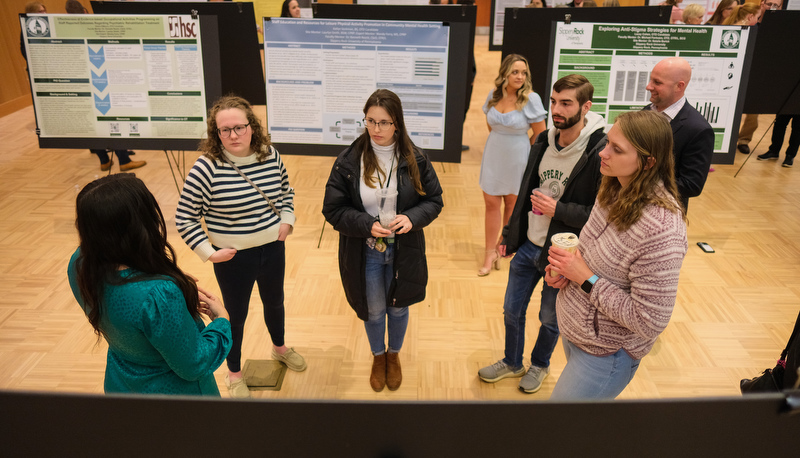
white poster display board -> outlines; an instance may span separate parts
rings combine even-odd
[[[276,143],[348,145],[363,132],[363,107],[368,96],[378,88],[388,89],[396,93],[402,101],[406,126],[413,142],[421,148],[442,149],[444,144],[444,122],[448,56],[448,27],[439,22],[423,22],[272,18],[264,21],[265,65],[268,121],[271,140]]]
[[[492,26],[492,45],[497,46],[503,46],[503,33],[505,17],[505,8],[525,8],[530,2],[530,0],[493,0],[492,5],[493,6],[492,17],[493,21]]]
[[[24,32],[36,117],[41,137],[108,138],[114,137],[145,138],[199,139],[205,131],[206,107],[199,21],[189,16],[51,15],[21,17],[21,25]]]
[[[652,68],[662,59],[677,56],[685,58],[693,68],[692,77],[685,92],[687,99],[711,125],[715,133],[715,153],[727,153],[732,137],[737,135],[739,126],[734,124],[749,31],[747,27],[740,27],[634,24],[564,23],[557,24],[552,75],[552,82],[568,74],[579,73],[591,81],[594,87],[594,102],[592,110],[604,116],[610,126],[618,115],[626,111],[639,110],[648,104],[650,95],[646,89]]]

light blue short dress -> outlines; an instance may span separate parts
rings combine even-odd
[[[481,167],[479,183],[482,190],[486,193],[493,196],[516,195],[519,191],[519,187],[526,167],[530,149],[530,139],[527,133],[530,128],[530,124],[545,120],[547,115],[539,95],[533,92],[528,95],[528,102],[521,109],[502,114],[493,107],[489,109],[488,104],[492,97],[493,90],[487,97],[482,109],[487,117],[487,121],[492,130],[489,135],[484,149]]]

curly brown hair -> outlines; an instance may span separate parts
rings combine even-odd
[[[206,138],[202,139],[198,149],[207,157],[216,160],[222,160],[222,156],[223,146],[218,134],[216,116],[221,111],[229,109],[237,109],[242,110],[245,114],[252,132],[250,147],[252,151],[256,152],[256,157],[259,162],[263,162],[271,154],[270,149],[271,144],[269,137],[266,133],[260,121],[253,111],[251,106],[248,101],[240,97],[232,95],[226,95],[217,100],[208,112],[207,121],[207,132]]]
[[[645,207],[652,204],[680,214],[686,220],[685,211],[682,207],[674,175],[673,136],[668,117],[653,110],[630,111],[616,117],[613,129],[617,128],[636,150],[639,160],[639,170],[628,185],[623,188],[616,177],[604,176],[598,193],[598,204],[608,209],[608,220],[618,231],[625,231],[639,220]],[[662,182],[666,193],[658,191]],[[653,167],[646,167],[651,158]]]

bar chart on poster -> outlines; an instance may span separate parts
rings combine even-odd
[[[646,88],[652,68],[661,60],[668,57],[681,57],[686,59],[692,67],[692,76],[685,93],[687,100],[711,125],[715,133],[715,152],[728,153],[730,144],[738,131],[737,104],[743,104],[744,86],[742,82],[745,66],[749,61],[746,56],[749,34],[748,27],[726,27],[640,24],[559,23],[555,34],[554,57],[551,76],[552,81],[571,73],[580,73],[589,79],[594,87],[594,103],[592,110],[604,116],[610,126],[619,114],[633,110],[639,110],[648,105],[650,95]]]
[[[380,88],[391,90],[399,96],[403,105],[406,127],[413,142],[422,148],[443,149],[448,68],[448,27],[439,22],[424,22],[273,18],[264,22],[266,90],[270,136],[277,143],[348,145],[363,133],[363,104],[371,93]]]

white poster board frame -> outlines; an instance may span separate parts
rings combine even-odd
[[[444,146],[449,44],[449,27],[440,22],[323,19],[265,18],[264,25],[266,92],[270,135],[273,142],[282,143],[347,146],[364,131],[362,110],[367,97],[379,87],[396,92],[403,104],[406,128],[414,144],[425,149],[442,150]]]

